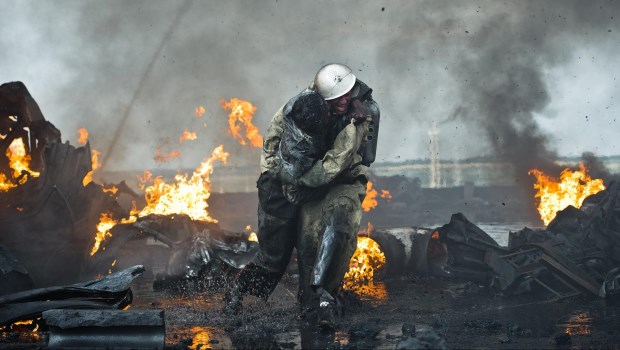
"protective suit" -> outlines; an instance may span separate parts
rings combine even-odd
[[[284,118],[299,94],[276,112],[265,135],[261,160],[261,175],[259,179],[258,236],[260,250],[252,262],[243,269],[237,280],[239,294],[251,294],[265,299],[270,295],[282,276],[289,262],[293,249],[297,246],[300,269],[300,299],[303,306],[310,306],[317,298],[316,287],[321,286],[331,294],[335,293],[348,267],[348,262],[355,249],[356,236],[361,218],[361,203],[364,197],[367,179],[365,168],[362,164],[361,148],[368,133],[368,121],[357,125],[349,124],[346,115],[327,132],[328,144],[333,144],[332,148],[304,174],[297,179],[286,178],[278,153],[286,125]],[[297,185],[324,190],[324,195],[296,205],[289,202],[282,188],[282,178]],[[353,89],[353,98],[376,106],[371,96],[371,89],[358,80]],[[324,236],[328,239],[321,246],[318,259],[317,252]],[[332,248],[330,242],[335,242],[338,248]]]
[[[362,157],[358,152],[365,141],[368,131],[368,121],[357,125],[349,124],[337,135],[333,148],[335,152],[327,154],[321,161],[320,166],[314,167],[300,178],[299,184],[310,187],[328,186],[327,194],[322,198],[311,200],[301,206],[299,216],[300,227],[297,233],[297,245],[300,280],[300,301],[303,307],[314,307],[319,300],[332,302],[348,268],[350,259],[356,248],[356,239],[362,215],[361,204],[366,194],[367,177],[365,167],[361,165]]]

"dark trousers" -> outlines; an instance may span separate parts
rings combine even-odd
[[[260,250],[248,265],[242,270],[237,279],[241,294],[248,294],[267,299],[273,291],[282,277],[287,267],[296,244],[296,240],[297,218],[280,218],[265,212],[259,203],[258,210],[258,229],[257,233]]]

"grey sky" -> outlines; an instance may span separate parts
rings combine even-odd
[[[217,101],[236,97],[248,100],[258,106],[254,122],[264,134],[274,112],[309,82],[318,68],[329,62],[347,63],[359,78],[371,86],[382,111],[378,161],[428,158],[428,131],[435,122],[440,130],[440,158],[462,158],[496,153],[509,159],[536,152],[574,156],[589,150],[600,156],[620,153],[618,133],[619,59],[619,2],[609,1],[385,1],[193,1],[190,7],[153,66],[109,164],[109,169],[142,169],[156,166],[152,159],[156,147],[168,139],[170,150],[179,148],[183,156],[163,167],[194,167],[221,142],[231,154],[230,163],[244,165],[258,163],[259,151],[242,148],[224,132],[228,118]],[[104,151],[145,70],[179,8],[182,1],[20,1],[0,0],[0,12],[5,16],[0,26],[0,82],[22,80],[40,105],[45,116],[61,130],[64,139],[75,143],[77,128],[87,127],[93,148]],[[178,145],[178,138],[185,128],[199,132],[197,141]],[[208,109],[202,120],[195,120],[193,110],[200,104]],[[520,144],[531,146],[513,152],[512,146]]]

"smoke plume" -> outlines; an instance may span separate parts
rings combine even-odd
[[[231,165],[258,165],[259,151],[241,148],[225,131],[227,117],[217,101],[234,97],[245,99],[256,105],[255,125],[264,133],[275,110],[308,84],[319,67],[332,61],[348,64],[358,77],[374,89],[373,95],[382,109],[382,120],[377,161],[427,158],[428,131],[435,122],[440,128],[440,158],[463,158],[493,154],[500,160],[512,163],[521,178],[531,166],[552,170],[558,144],[571,146],[573,152],[593,151],[593,143],[617,153],[616,141],[612,131],[617,128],[614,114],[620,112],[612,100],[619,88],[615,80],[618,50],[617,1],[392,1],[384,4],[354,1],[328,1],[296,2],[190,1],[185,12],[183,1],[68,1],[53,2],[0,0],[0,8],[11,23],[0,27],[0,81],[23,80],[49,119],[63,132],[64,139],[71,139],[80,127],[89,129],[92,148],[104,151],[115,144],[106,169],[142,169],[158,166],[152,159],[158,144],[177,139],[185,129],[198,132],[198,140],[177,146],[183,155],[164,167],[193,167],[221,142],[232,152]],[[583,145],[561,138],[584,128],[583,114],[591,116]],[[569,86],[577,76],[600,87],[588,95],[597,101],[585,100],[589,86]],[[577,97],[560,106],[553,102],[567,93],[561,87],[566,85]],[[194,117],[194,109],[201,104],[207,111],[200,121]],[[114,143],[115,128],[123,123],[121,131]],[[587,80],[593,71],[604,78]],[[570,71],[578,62],[584,71]]]

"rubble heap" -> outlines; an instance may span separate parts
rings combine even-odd
[[[436,229],[436,238],[444,249],[443,259],[438,274],[466,279],[496,288],[506,294],[518,294],[535,290],[546,290],[559,299],[585,293],[607,297],[617,294],[620,260],[620,189],[617,182],[612,182],[607,189],[587,198],[580,209],[570,206],[559,212],[554,220],[544,229],[536,229],[525,228],[519,231],[510,233],[508,247],[501,247],[494,240],[478,227],[471,223],[461,214],[453,214],[450,223]],[[429,242],[429,255],[432,249]]]
[[[0,85],[0,136],[0,172],[9,188],[0,192],[0,242],[26,269],[37,287],[72,281],[79,276],[86,256],[75,252],[85,252],[93,239],[91,233],[102,211],[118,212],[123,210],[111,195],[104,193],[100,186],[92,182],[84,186],[82,180],[91,169],[91,152],[89,144],[76,148],[68,143],[62,143],[60,132],[50,122],[46,121],[39,107],[22,82],[11,82]],[[9,155],[17,154],[10,145],[24,145],[25,157],[29,162],[29,168],[21,169],[11,164]],[[21,286],[17,285],[13,288],[6,287],[7,291],[21,290]]]

